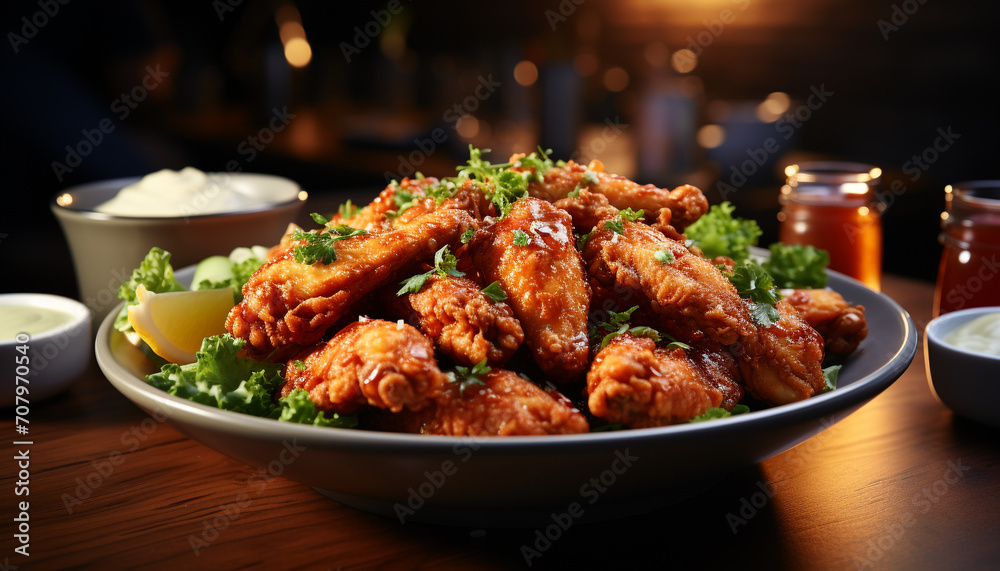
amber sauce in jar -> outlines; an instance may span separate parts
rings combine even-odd
[[[778,240],[790,244],[808,244],[827,251],[830,257],[830,269],[840,272],[857,279],[873,289],[879,290],[882,259],[882,230],[879,206],[875,198],[875,191],[882,172],[877,167],[856,163],[830,162],[817,162],[791,166],[786,169],[787,183],[781,190],[780,200],[782,209],[778,216],[780,223]]]
[[[937,316],[948,312],[971,307],[1000,306],[1000,181],[975,181],[946,187],[946,205],[943,213],[939,240],[944,247],[939,267],[933,315]]]

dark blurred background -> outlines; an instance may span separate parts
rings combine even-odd
[[[967,179],[1000,178],[995,152],[998,123],[996,80],[1000,59],[997,3],[984,0],[950,3],[939,0],[590,0],[479,2],[292,2],[249,0],[108,2],[4,2],[1,106],[4,123],[0,262],[3,291],[76,292],[68,249],[48,205],[57,191],[81,183],[192,165],[206,171],[236,170],[276,174],[296,180],[314,196],[373,197],[389,180],[414,173],[447,176],[467,158],[468,144],[491,149],[494,162],[540,145],[554,150],[554,158],[601,159],[609,171],[661,186],[694,183],[715,203],[730,200],[741,216],[756,218],[764,231],[762,246],[777,239],[777,196],[785,165],[810,158],[863,161],[883,168],[885,271],[933,280],[940,251],[936,238],[945,185]]]

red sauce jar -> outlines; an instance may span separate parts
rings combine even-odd
[[[1000,180],[968,182],[946,187],[945,209],[941,216],[942,220],[939,240],[943,247],[935,293],[934,316],[969,307],[1000,306]]]
[[[881,175],[881,168],[859,163],[829,161],[804,163],[787,167],[785,171],[787,179],[779,198],[782,208],[779,214],[779,241],[791,244],[808,244],[827,251],[830,257],[830,269],[858,279],[874,290],[879,290],[882,259],[882,241],[881,210],[875,195]]]

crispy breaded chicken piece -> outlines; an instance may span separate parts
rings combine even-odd
[[[441,372],[434,357],[433,346],[428,338],[411,326],[380,320],[366,320],[352,323],[334,335],[328,342],[307,349],[288,362],[285,371],[285,381],[280,394],[285,397],[294,389],[305,389],[319,410],[350,414],[365,404],[397,412],[405,408],[417,411],[439,395],[448,378]]]
[[[482,379],[484,384],[471,384],[463,391],[459,382],[447,383],[432,405],[415,412],[405,410],[394,414],[380,414],[378,422],[381,429],[414,433],[455,436],[512,436],[587,433],[589,429],[587,420],[566,397],[555,391],[546,391],[509,370],[493,369]]]
[[[847,355],[853,352],[866,337],[868,332],[864,306],[852,305],[845,301],[841,294],[827,289],[795,289],[782,291],[783,296],[795,309],[805,322],[817,330],[823,338],[827,354],[840,355]]]
[[[528,195],[552,202],[565,198],[579,186],[608,197],[611,205],[619,209],[631,208],[636,211],[642,209],[648,221],[661,215],[663,209],[669,209],[668,221],[679,233],[709,210],[708,200],[699,189],[690,185],[685,185],[670,191],[651,184],[641,185],[622,176],[605,173],[602,162],[595,160],[585,167],[573,161],[567,162],[565,166],[548,169],[544,174],[542,181],[534,180],[528,184]],[[584,175],[589,169],[599,182],[595,183],[584,180]],[[515,155],[510,160],[514,162],[524,155]]]
[[[708,260],[691,252],[681,243],[642,223],[620,220],[625,234],[618,234],[604,223],[599,224],[584,248],[583,257],[591,275],[607,287],[618,286],[639,291],[650,299],[650,309],[671,322],[670,334],[683,340],[699,339],[702,335],[718,343],[729,346],[737,358],[747,390],[756,398],[772,404],[782,404],[806,398],[823,389],[824,383],[821,366],[823,355],[822,338],[785,302],[779,302],[777,308],[781,319],[767,328],[752,319],[748,301],[741,299],[727,278]]]
[[[358,236],[335,242],[336,259],[329,264],[318,262],[308,265],[294,261],[294,247],[264,264],[243,286],[243,301],[232,309],[226,323],[227,330],[235,337],[246,339],[253,348],[263,353],[290,345],[308,346],[322,338],[328,328],[344,316],[351,306],[370,291],[394,281],[416,264],[431,258],[442,245],[456,243],[465,230],[476,224],[469,212],[455,208],[443,208],[425,214],[388,232]]]
[[[630,428],[652,427],[685,422],[704,413],[711,407],[721,407],[731,411],[744,394],[738,381],[739,375],[734,358],[721,346],[715,345],[711,348],[671,349],[657,347],[652,339],[625,333],[611,340],[607,346],[597,352],[587,376],[586,392],[591,413],[612,423],[620,423]]]
[[[576,249],[570,216],[565,212],[540,199],[527,198],[516,201],[507,215],[475,233],[469,245],[469,252],[484,284],[497,281],[508,297],[507,302],[513,309],[525,332],[525,340],[539,366],[556,380],[568,380],[584,371],[588,361],[587,315],[591,295],[580,256]],[[526,240],[525,245],[517,245],[521,240]]]
[[[460,365],[472,366],[484,360],[491,366],[497,366],[507,362],[523,341],[524,333],[511,308],[503,301],[494,301],[482,292],[482,286],[468,277],[441,276],[435,275],[430,278],[419,292],[397,296],[395,286],[383,289],[382,298],[394,315],[402,318],[428,335],[442,352]]]
[[[758,399],[771,404],[784,404],[805,399],[822,391],[826,385],[822,370],[822,362],[824,357],[823,340],[819,333],[800,318],[794,307],[785,300],[780,300],[775,306],[780,318],[768,327],[757,323],[755,334],[741,338],[739,343],[731,347],[737,359],[748,393]],[[752,302],[744,299],[748,312]]]
[[[668,238],[648,225],[638,222],[622,221],[623,235],[606,225],[610,218],[598,224],[584,247],[583,258],[590,274],[607,287],[617,286],[640,292],[648,298],[653,311],[673,321],[679,331],[703,331],[710,338],[721,344],[727,345],[754,333],[755,328],[736,290],[722,273],[707,260],[690,252],[682,243]],[[667,263],[657,258],[658,252],[661,259],[673,259]]]

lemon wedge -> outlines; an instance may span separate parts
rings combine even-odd
[[[159,356],[173,363],[185,364],[194,362],[204,338],[226,332],[225,324],[228,313],[234,305],[232,288],[161,293],[157,294],[149,291],[141,284],[135,292],[139,304],[128,307],[128,319],[138,336]]]

